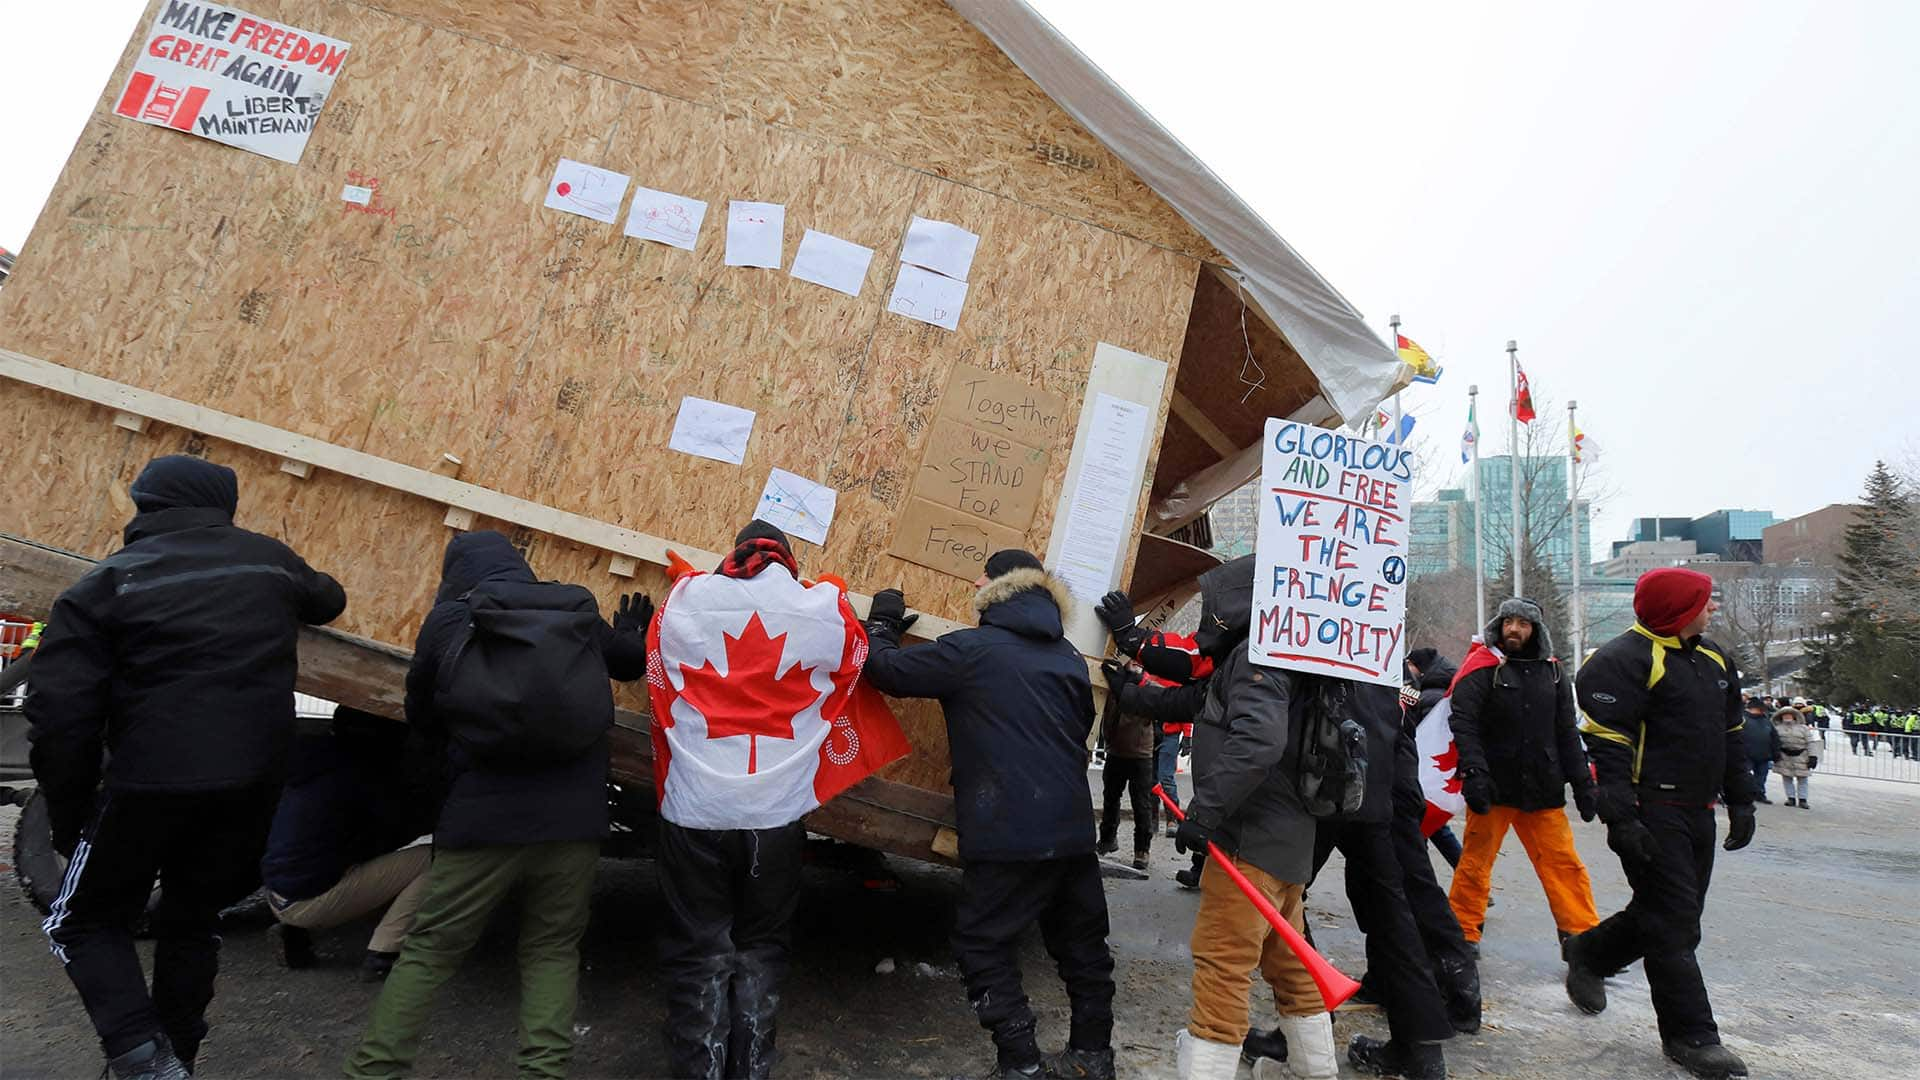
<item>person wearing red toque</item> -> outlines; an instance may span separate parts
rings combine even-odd
[[[1750,843],[1755,829],[1753,777],[1745,759],[1738,671],[1727,652],[1701,636],[1715,610],[1710,577],[1685,568],[1662,568],[1645,573],[1635,585],[1633,627],[1597,650],[1576,676],[1577,700],[1586,718],[1581,728],[1599,782],[1594,801],[1634,893],[1626,909],[1566,941],[1569,998],[1587,1014],[1606,1008],[1604,977],[1642,960],[1666,1055],[1700,1077],[1747,1077],[1745,1063],[1722,1045],[1695,954],[1701,937],[1700,919],[1713,865],[1714,801],[1726,802],[1730,823],[1724,849],[1735,851]]]

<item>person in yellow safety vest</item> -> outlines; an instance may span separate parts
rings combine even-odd
[[[18,654],[23,657],[27,654],[38,648],[42,633],[46,625],[44,621],[34,621],[26,637],[21,644]]]
[[[1920,712],[1909,711],[1901,722],[1901,731],[1907,738],[1900,740],[1904,754],[1910,760],[1920,760],[1920,738],[1916,738],[1920,733]]]

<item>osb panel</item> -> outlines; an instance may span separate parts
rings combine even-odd
[[[1216,251],[1112,153],[1072,119],[966,20],[939,0],[790,0],[757,6],[727,70],[727,106],[762,120],[791,127],[1079,220],[1087,221],[1202,259],[1221,260]]]
[[[1248,446],[1259,438],[1268,416],[1289,416],[1318,394],[1318,381],[1296,351],[1254,310],[1245,305],[1239,293],[1208,267],[1200,271],[1180,355],[1176,387],[1237,446]],[[1175,416],[1165,423],[1158,468],[1153,472],[1153,498],[1161,498],[1180,481],[1221,460],[1221,455]]]

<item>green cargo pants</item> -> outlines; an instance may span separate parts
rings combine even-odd
[[[377,1001],[363,1041],[348,1060],[344,1074],[351,1078],[394,1077],[412,1074],[419,1040],[439,987],[452,976],[481,935],[497,906],[517,893],[521,907],[517,956],[521,985],[516,1071],[523,1077],[565,1077],[572,1050],[572,1025],[577,1002],[578,946],[588,921],[589,903],[600,844],[590,841],[504,846],[436,852],[427,874],[426,889],[414,925]]]

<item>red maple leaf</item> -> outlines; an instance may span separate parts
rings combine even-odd
[[[1442,789],[1451,794],[1459,794],[1462,789],[1462,779],[1457,775],[1458,755],[1456,744],[1450,742],[1445,751],[1432,757],[1438,771],[1447,776]]]
[[[811,683],[812,669],[795,664],[784,676],[777,676],[786,634],[769,638],[757,613],[753,614],[739,636],[723,635],[729,667],[724,676],[707,659],[698,669],[679,664],[685,685],[679,694],[705,717],[708,739],[749,736],[748,774],[757,771],[757,738],[764,737],[794,740],[793,718],[821,696]]]

